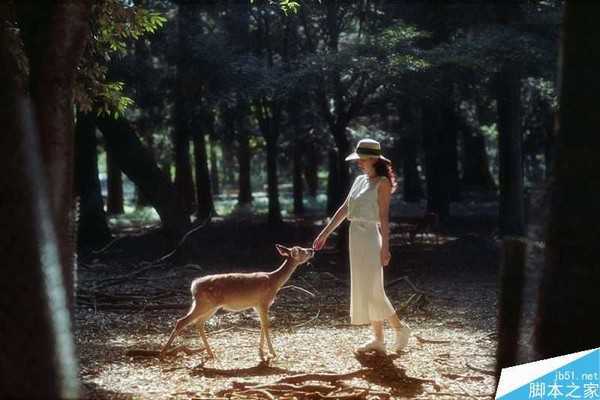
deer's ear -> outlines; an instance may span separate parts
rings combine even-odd
[[[296,257],[298,256],[299,251],[298,247],[293,247],[291,250],[291,256],[295,258]]]
[[[283,256],[289,256],[290,254],[290,249],[280,244],[276,244],[275,246],[279,253]]]

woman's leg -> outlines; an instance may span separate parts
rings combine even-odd
[[[395,331],[396,335],[396,339],[394,347],[394,351],[401,351],[407,346],[408,342],[411,332],[409,326],[405,323],[401,322],[397,315],[394,314],[387,318],[388,323],[392,326]]]
[[[371,325],[375,340],[379,341],[383,343],[384,341],[384,336],[383,321],[371,321]]]

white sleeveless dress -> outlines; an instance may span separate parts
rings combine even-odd
[[[356,178],[347,197],[348,211],[348,217],[350,221],[349,236],[349,246],[351,281],[351,290],[350,313],[352,324],[366,324],[372,321],[381,321],[395,314],[395,310],[385,293],[383,282],[383,269],[380,259],[380,251],[382,244],[382,238],[378,227],[380,222],[377,190],[379,183],[386,177],[380,177],[375,180],[369,180],[368,175],[364,174]]]

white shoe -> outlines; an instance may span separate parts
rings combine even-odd
[[[394,347],[394,351],[398,352],[402,351],[408,344],[409,339],[411,334],[411,331],[408,325],[404,324],[403,325],[399,330],[396,330],[396,339]]]
[[[385,343],[380,340],[374,339],[364,344],[356,349],[357,352],[362,352],[375,351],[380,352],[385,354],[386,350]]]

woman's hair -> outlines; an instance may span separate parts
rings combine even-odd
[[[391,192],[394,193],[397,188],[397,178],[392,166],[392,163],[386,161],[382,159],[379,159],[375,162],[374,167],[375,171],[378,176],[383,176],[387,177],[390,181],[392,186]]]

